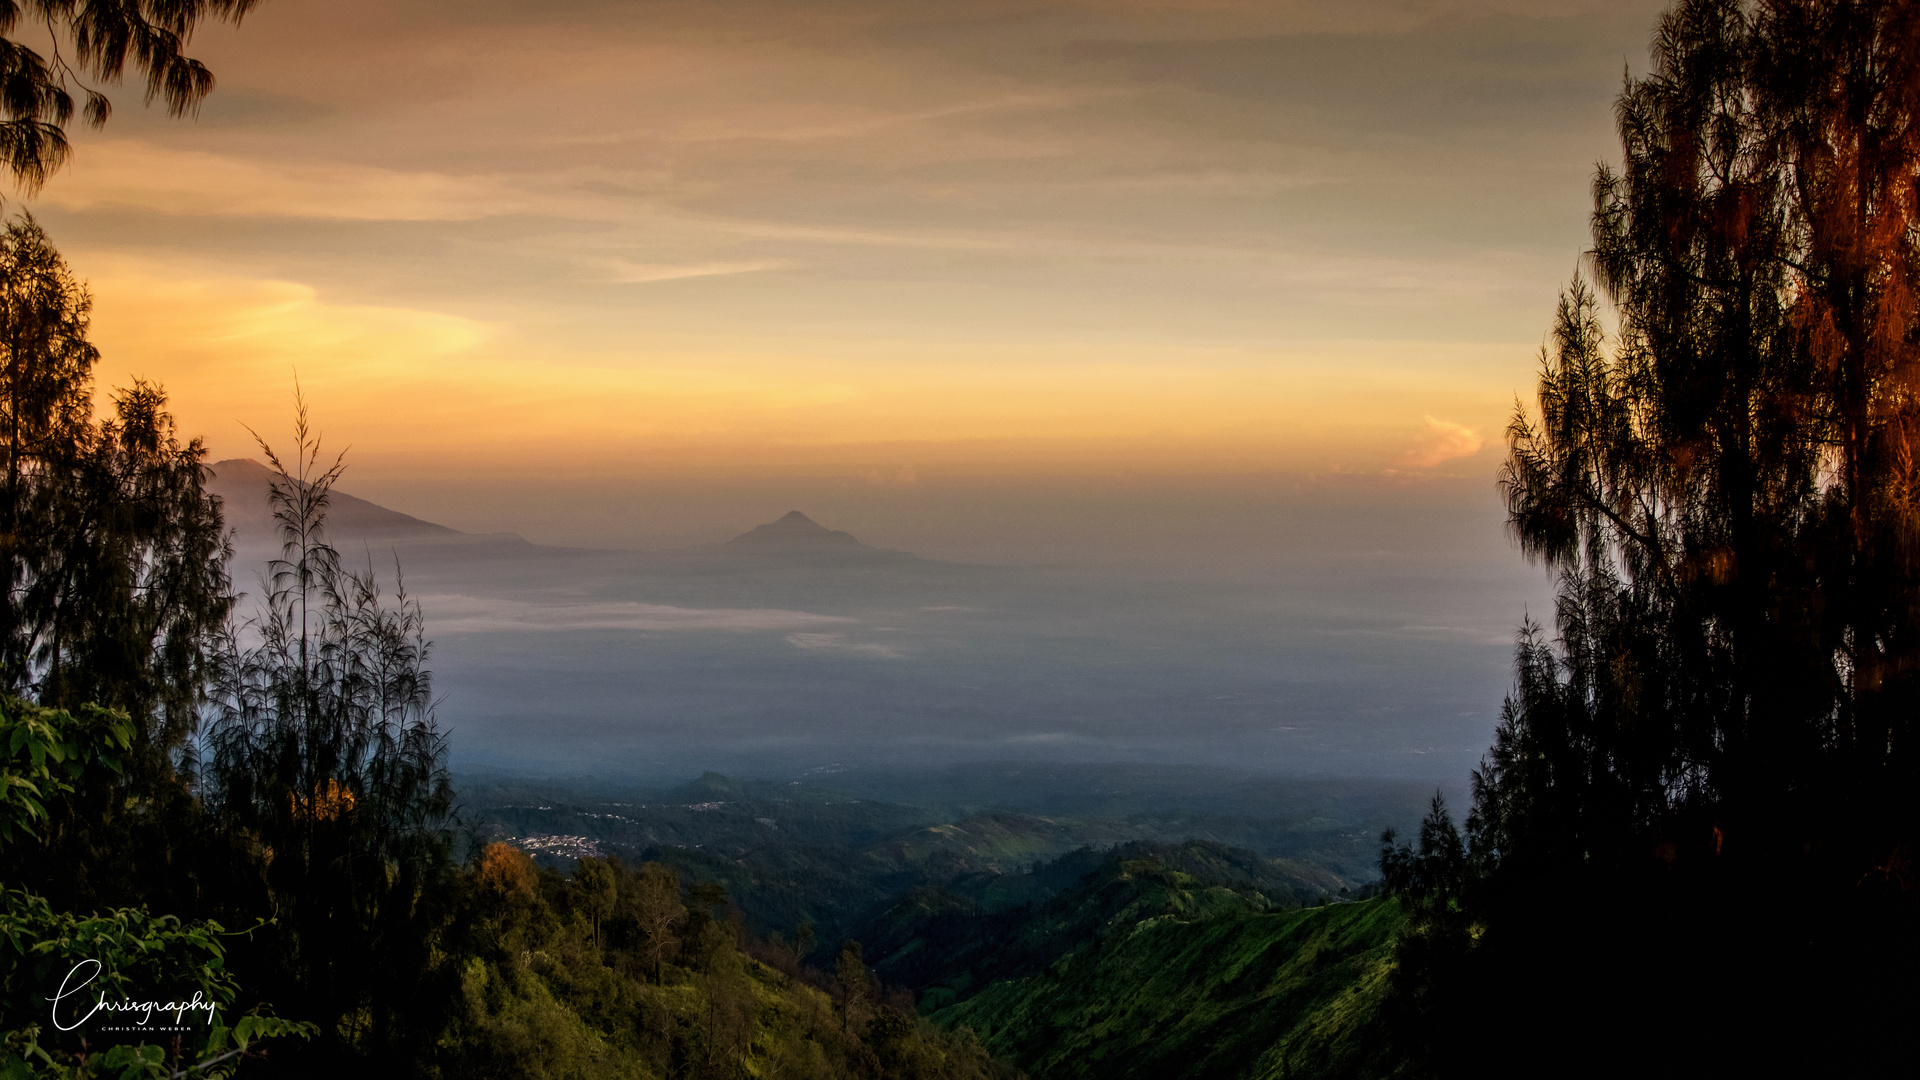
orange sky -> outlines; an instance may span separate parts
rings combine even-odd
[[[1490,479],[1515,393],[1526,388],[1552,301],[1583,246],[1587,173],[1610,146],[1608,107],[1623,63],[1640,61],[1654,5],[1643,3],[1077,3],[1031,0],[670,3],[639,5],[270,0],[238,30],[207,31],[194,48],[221,80],[198,122],[165,121],[126,96],[107,130],[78,137],[75,163],[28,203],[94,290],[103,385],[138,375],[165,383],[187,430],[206,433],[216,457],[250,453],[242,425],[284,429],[295,371],[329,439],[352,446],[357,494],[483,492],[485,476],[587,477],[682,468],[720,479],[799,469],[819,478],[1020,477],[1093,471]],[[577,506],[550,500],[536,539],[616,544],[730,528],[759,509],[610,526],[584,493]],[[493,494],[428,497],[428,510],[463,529],[529,527]]]

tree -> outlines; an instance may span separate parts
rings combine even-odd
[[[192,909],[219,860],[178,858],[186,844],[212,857],[196,830],[197,813],[178,769],[188,765],[206,682],[231,605],[219,501],[203,490],[205,447],[177,439],[162,390],[143,381],[113,394],[110,416],[94,418],[92,369],[99,355],[87,338],[90,299],[35,221],[23,214],[0,227],[0,541],[6,588],[0,595],[0,691],[68,710],[93,705],[123,711],[134,723],[127,769],[49,803],[50,819],[24,862],[31,885],[64,907],[150,902],[175,910]]]
[[[165,753],[178,749],[194,729],[212,649],[231,607],[218,501],[203,490],[205,448],[198,439],[180,444],[161,389],[142,381],[113,395],[114,416],[96,424],[92,416],[92,368],[99,354],[87,340],[90,299],[32,217],[21,216],[0,230],[0,434],[6,459],[0,482],[0,558],[7,564],[8,588],[0,601],[0,675],[9,691],[63,707],[87,702],[128,710],[140,724],[139,740]]]
[[[258,1007],[228,1026],[219,1013],[230,1013],[241,988],[224,966],[227,933],[218,923],[186,924],[172,916],[156,916],[140,907],[78,915],[56,910],[47,900],[28,891],[0,886],[0,1015],[21,1026],[0,1032],[0,1070],[10,1076],[86,1077],[91,1063],[127,1077],[228,1076],[240,1056],[260,1057],[252,1041],[282,1034],[311,1038],[315,1026],[261,1015]],[[31,835],[48,820],[46,801],[122,772],[135,728],[126,715],[91,707],[74,714],[0,697],[0,848]],[[169,1046],[139,1042],[88,1046],[84,1011],[61,1015],[59,989],[76,976],[95,1000],[151,1000],[155,994],[185,1002],[188,988],[208,1015],[190,1038],[175,1037]],[[52,1021],[51,1030],[36,1022],[42,1016]]]
[[[1674,829],[1683,848],[1772,864],[1795,861],[1817,842],[1835,878],[1854,876],[1916,840],[1920,763],[1914,725],[1920,706],[1920,386],[1920,259],[1914,203],[1920,172],[1920,5],[1803,0],[1758,5],[1704,0],[1679,4],[1662,23],[1653,75],[1630,82],[1619,104],[1626,167],[1597,176],[1593,268],[1621,324],[1610,347],[1597,299],[1577,280],[1563,300],[1542,366],[1539,418],[1516,414],[1504,484],[1522,548],[1560,575],[1556,649],[1531,632],[1522,644],[1520,689],[1484,776],[1486,839],[1522,859],[1547,836],[1586,859],[1626,857],[1593,839]]]
[[[656,862],[647,862],[640,867],[633,883],[633,916],[638,926],[645,954],[649,960],[655,982],[660,982],[665,958],[678,944],[676,930],[686,918],[687,912],[681,901],[681,882],[675,870]]]
[[[1382,834],[1380,863],[1384,889],[1419,900],[1434,897],[1451,898],[1459,893],[1465,866],[1465,852],[1461,838],[1441,794],[1436,791],[1427,816],[1421,823],[1417,847],[1404,843],[1396,844],[1396,831],[1390,828]]]
[[[510,906],[531,904],[537,898],[536,871],[532,859],[519,849],[505,843],[488,843],[481,851],[474,877],[483,894],[490,898],[496,919]]]
[[[595,946],[602,945],[601,930],[602,921],[613,912],[618,898],[616,869],[606,861],[583,856],[577,863],[573,879],[581,909],[587,913],[591,921]]]
[[[849,940],[843,944],[835,965],[835,984],[841,992],[843,1031],[849,1030],[857,1012],[863,1010],[872,996],[872,979],[864,962],[862,947],[858,942]]]
[[[1651,74],[1626,81],[1617,108],[1624,163],[1595,176],[1591,289],[1578,277],[1562,297],[1541,362],[1537,412],[1516,408],[1503,480],[1513,534],[1558,580],[1552,630],[1528,622],[1517,645],[1516,685],[1474,784],[1458,927],[1476,960],[1444,999],[1468,1000],[1467,988],[1501,1002],[1516,1030],[1540,1023],[1574,1044],[1564,1017],[1626,1024],[1622,1004],[1595,990],[1630,969],[1674,971],[1633,999],[1639,1015],[1678,1017],[1737,1042],[1790,1022],[1859,1036],[1916,997],[1911,971],[1920,883],[1911,860],[1920,828],[1920,290],[1920,5],[1910,0],[1681,0],[1660,21]],[[1783,939],[1784,908],[1809,929]],[[1831,1067],[1838,1050],[1799,1044]],[[1457,1012],[1436,1025],[1472,1030]]]
[[[145,103],[162,102],[172,117],[193,114],[215,84],[210,70],[181,52],[199,25],[210,19],[237,23],[259,0],[9,0],[0,11],[0,75],[0,162],[24,189],[35,190],[70,157],[65,128],[74,116],[73,86],[78,86],[84,98],[83,118],[93,127],[103,126],[111,113],[110,99],[87,81],[118,82],[130,67],[143,78]],[[14,39],[23,16],[46,29],[54,45],[50,59]]]
[[[308,1014],[341,1022],[336,1050],[363,1053],[425,1035],[414,1014],[443,1005],[413,992],[419,979],[436,977],[450,889],[452,791],[446,769],[446,740],[435,719],[424,616],[401,582],[390,602],[373,570],[349,571],[326,539],[325,520],[333,484],[345,466],[341,457],[325,465],[303,401],[297,398],[294,453],[285,461],[263,440],[260,446],[277,473],[269,493],[283,544],[280,557],[271,562],[260,613],[229,633],[213,686],[203,791],[228,833],[256,838],[281,924],[276,955],[259,959],[277,969],[282,993]]]

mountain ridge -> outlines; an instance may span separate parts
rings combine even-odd
[[[770,557],[819,556],[868,559],[915,559],[910,553],[867,545],[845,531],[827,529],[799,510],[791,510],[776,520],[758,526],[727,541],[698,545],[685,552]],[[255,458],[232,458],[208,464],[205,490],[221,499],[224,521],[243,548],[277,543],[279,538],[270,501],[270,483],[280,474]],[[515,533],[469,533],[410,515],[336,489],[331,492],[327,516],[328,534],[341,540],[458,540],[462,541],[513,540],[528,543]]]
[[[269,497],[270,483],[279,474],[261,462],[250,458],[233,458],[209,464],[206,491],[220,497],[226,526],[236,531],[241,544],[270,543],[279,539]],[[331,494],[327,515],[328,532],[336,537],[362,539],[454,538],[473,535],[396,511],[335,489]]]

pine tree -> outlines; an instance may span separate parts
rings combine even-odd
[[[78,86],[84,98],[83,117],[92,128],[104,126],[112,110],[110,100],[95,86],[120,80],[130,66],[143,77],[145,102],[160,101],[172,116],[192,115],[215,84],[211,71],[182,52],[198,26],[210,19],[237,23],[259,0],[11,0],[0,7],[0,136],[0,167],[10,171],[22,188],[36,189],[71,156],[66,130],[74,115],[73,87]],[[52,41],[50,58],[14,37],[23,15]]]
[[[1911,1002],[1920,881],[1911,862],[1920,824],[1920,384],[1920,4],[1909,0],[1682,0],[1661,19],[1650,74],[1628,80],[1616,106],[1624,162],[1595,176],[1591,287],[1578,277],[1563,295],[1541,363],[1537,409],[1517,409],[1502,483],[1521,548],[1557,576],[1552,627],[1528,623],[1520,633],[1514,690],[1473,787],[1458,945],[1428,950],[1452,966],[1426,1020],[1434,1030],[1473,1028],[1448,1002],[1483,994],[1516,1032],[1552,1033],[1581,1068],[1709,1067],[1764,1039],[1776,1061],[1874,1058],[1872,1031]],[[1436,1037],[1439,1059],[1465,1068],[1476,1048]],[[1602,1037],[1609,1023],[1671,1034],[1634,1040]]]
[[[71,792],[50,807],[52,818],[18,878],[65,908],[155,902],[173,910],[194,911],[224,861],[211,849],[200,850],[197,815],[187,784],[200,709],[231,603],[226,567],[228,552],[217,499],[204,491],[204,446],[178,439],[161,388],[141,381],[113,393],[108,416],[93,415],[93,371],[99,354],[88,338],[91,300],[37,223],[23,214],[0,227],[0,537],[6,587],[0,595],[0,691],[63,710],[95,705],[126,712],[133,722],[134,740],[124,773]]]
[[[415,1015],[447,1004],[414,991],[419,980],[453,976],[436,966],[449,896],[452,791],[446,767],[447,743],[435,717],[423,611],[399,583],[390,601],[374,570],[348,570],[326,537],[326,514],[343,459],[325,463],[303,401],[297,401],[294,453],[284,460],[263,440],[261,448],[277,473],[269,493],[282,541],[282,555],[271,563],[262,608],[255,618],[230,630],[212,688],[203,791],[226,832],[252,838],[281,924],[272,953],[254,959],[275,972],[281,996],[330,1023],[330,1050],[364,1055],[394,1053],[430,1025]]]

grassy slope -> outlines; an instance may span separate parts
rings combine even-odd
[[[1188,921],[1225,911],[1267,912],[1318,895],[1284,869],[1254,853],[1197,841],[1179,845],[1128,843],[1102,852],[1083,849],[1019,875],[978,874],[953,881],[947,888],[918,888],[859,922],[853,932],[866,948],[868,962],[885,982],[918,991],[922,1011],[933,1011],[965,998],[994,981],[1033,974],[1115,932],[1124,932],[1146,919],[1169,914]]]
[[[1188,1077],[1221,1080],[1291,1076],[1334,1077],[1376,1076],[1390,1070],[1375,1022],[1388,971],[1393,934],[1403,914],[1394,900],[1373,900],[1277,914],[1226,912],[1196,921],[1160,916],[1066,958],[1040,974],[998,984],[934,1017],[942,1027],[972,1026],[990,1050],[1044,1080]]]
[[[631,869],[615,873],[613,913],[595,933],[578,883],[550,871],[524,877],[523,887],[495,888],[492,882],[514,880],[516,862],[510,857],[495,859],[496,876],[475,876],[464,891],[454,961],[461,990],[436,1050],[438,1076],[463,1080],[770,1080],[895,1077],[905,1080],[1016,1080],[1013,1070],[994,1063],[969,1032],[943,1032],[894,1006],[868,1001],[851,1012],[824,989],[817,974],[799,970],[791,953],[741,938],[735,929],[687,911],[656,957],[638,920],[641,880]]]

